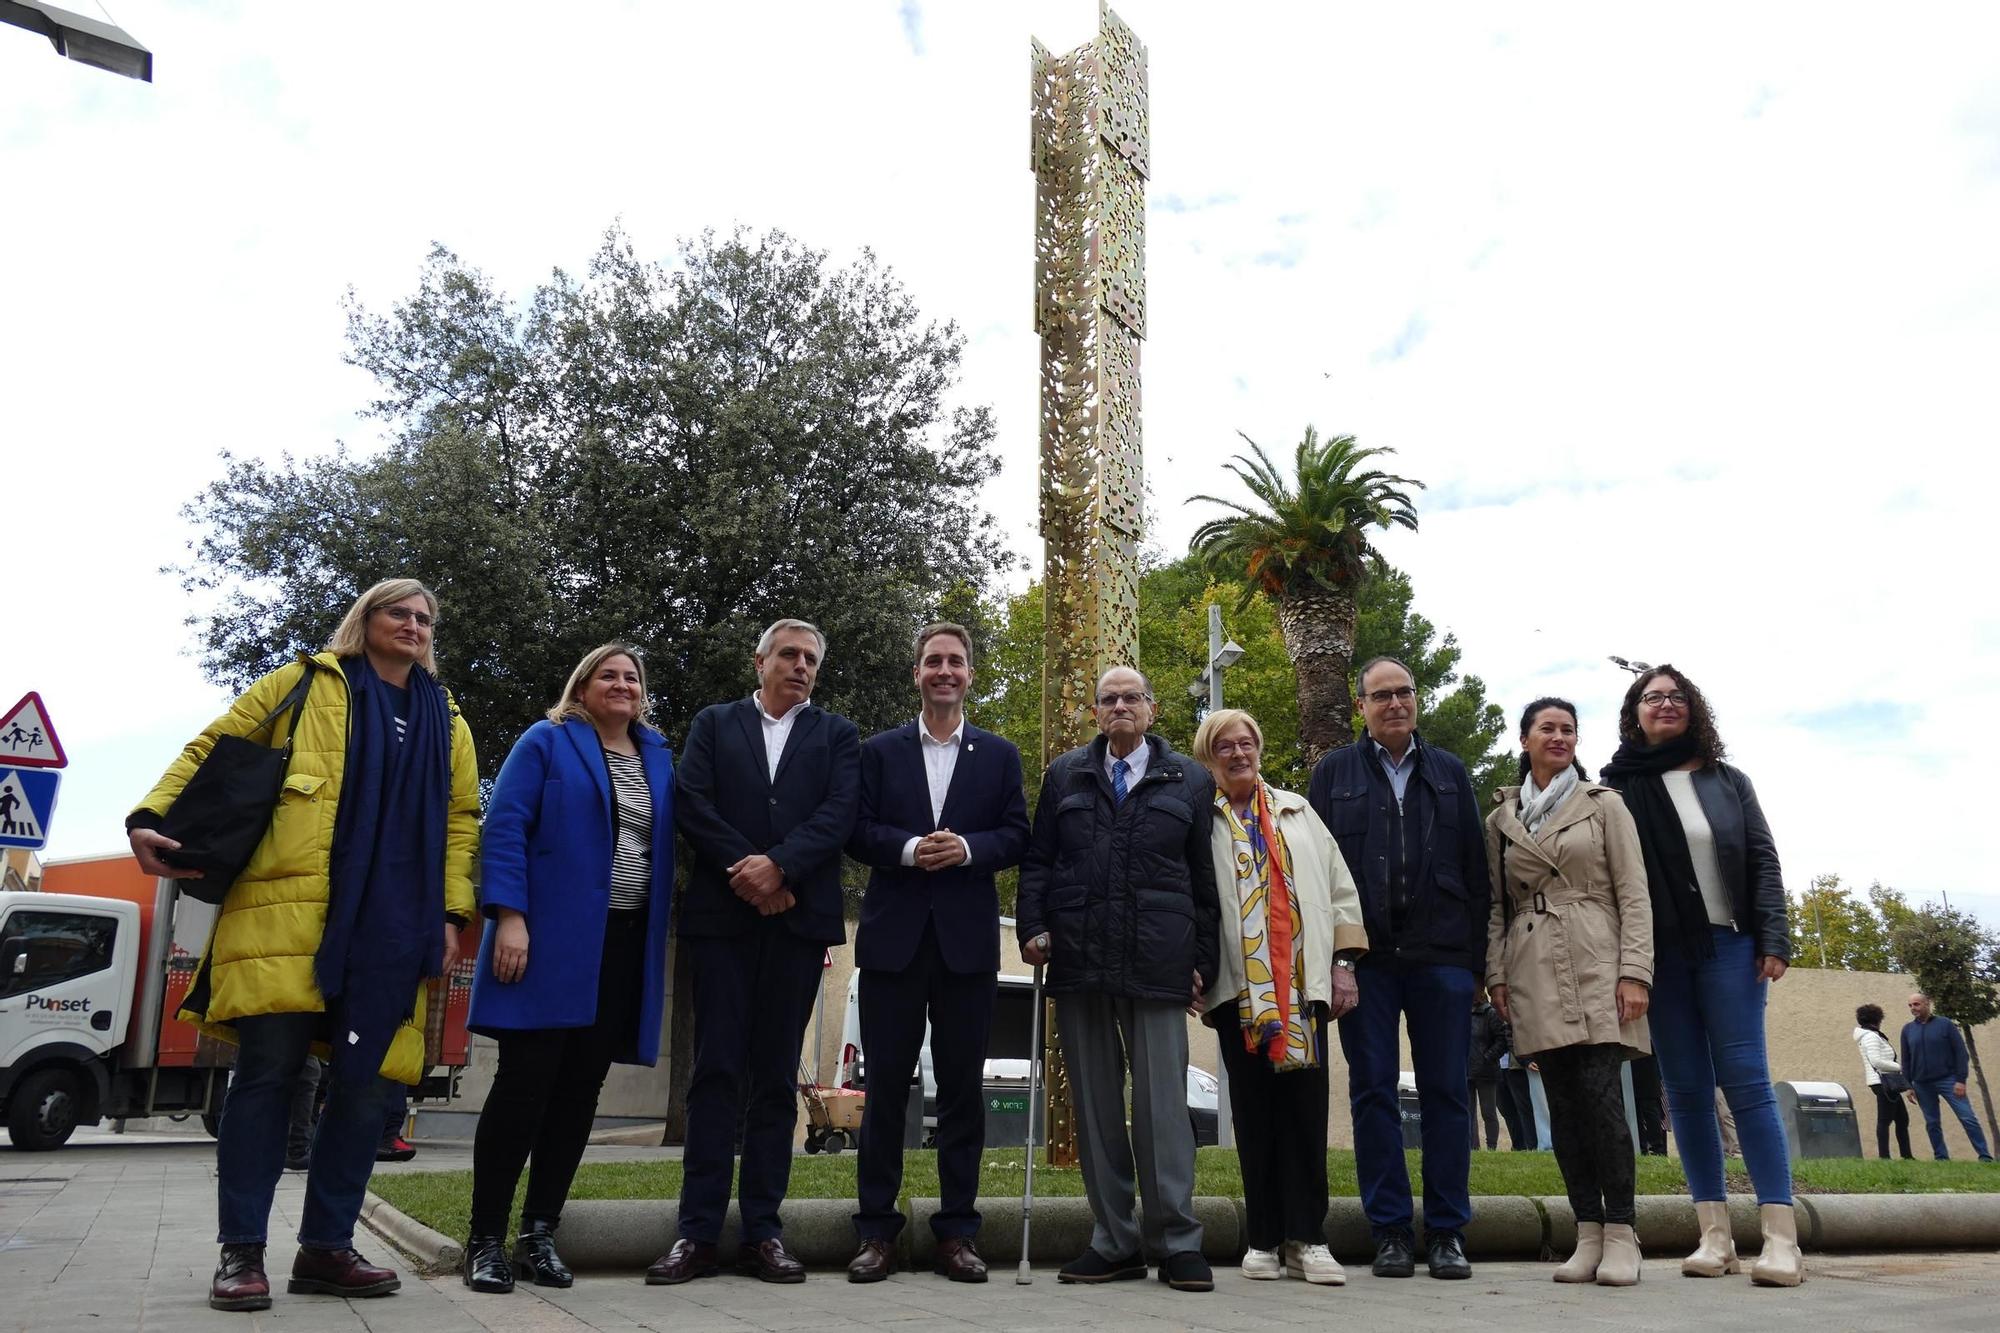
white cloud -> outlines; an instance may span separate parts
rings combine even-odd
[[[1433,7],[1215,7],[1134,1],[1118,7],[1150,46],[1154,133],[1145,419],[1160,546],[1180,549],[1241,430],[1282,452],[1308,422],[1398,450],[1395,467],[1425,480],[1422,533],[1385,542],[1503,704],[1562,689],[1583,705],[1586,757],[1602,762],[1621,679],[1604,654],[1675,659],[1702,680],[1769,809],[1793,881],[1830,870],[2000,911],[1978,843],[1984,788],[1965,723],[2000,710],[2000,615],[1992,595],[1993,371],[2000,353],[2000,13],[1977,3],[1896,12],[1858,5]],[[307,8],[121,1],[117,19],[156,50],[159,83],[145,88],[61,60],[28,34],[0,29],[0,172],[8,198],[0,294],[0,449],[16,581],[1,690],[41,688],[75,756],[54,852],[115,846],[119,813],[221,700],[182,654],[184,597],[158,570],[188,539],[176,509],[218,470],[215,456],[370,444],[366,378],[343,364],[339,296],[351,283],[376,307],[400,297],[437,239],[521,293],[557,266],[579,269],[613,218],[655,256],[704,226],[781,226],[844,257],[872,245],[932,311],[967,331],[966,398],[995,404],[1008,466],[989,492],[1018,550],[1037,556],[1026,73],[1030,34],[1060,51],[1090,36],[1090,4],[708,6],[346,6],[336,23]]]

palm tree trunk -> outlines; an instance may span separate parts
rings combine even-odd
[[[1348,592],[1329,589],[1314,582],[1302,581],[1275,600],[1279,626],[1296,672],[1301,744],[1310,767],[1329,751],[1353,741],[1353,699],[1350,683],[1358,610],[1356,599]]]

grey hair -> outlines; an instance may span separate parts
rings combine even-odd
[[[1365,683],[1370,672],[1377,667],[1383,665],[1393,665],[1403,670],[1414,687],[1415,681],[1415,674],[1408,664],[1397,657],[1386,655],[1378,655],[1365,662],[1354,677],[1356,693],[1362,693],[1365,688]]]
[[[1101,692],[1104,679],[1113,672],[1122,670],[1131,672],[1140,678],[1144,691],[1151,698],[1154,694],[1153,686],[1148,676],[1135,665],[1120,663],[1107,668],[1098,676],[1093,693]]]
[[[819,656],[823,662],[827,649],[826,635],[816,626],[803,620],[786,618],[773,622],[764,630],[757,643],[755,653],[758,657],[769,655],[777,634],[793,631],[809,632],[817,639]]]

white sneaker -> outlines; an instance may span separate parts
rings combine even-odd
[[[1256,1280],[1280,1280],[1286,1273],[1278,1250],[1263,1250],[1252,1247],[1247,1250],[1242,1261],[1241,1270],[1244,1277]]]
[[[1299,1242],[1286,1242],[1284,1249],[1285,1270],[1290,1276],[1300,1277],[1312,1284],[1341,1286],[1345,1284],[1345,1272],[1324,1244],[1307,1244]]]

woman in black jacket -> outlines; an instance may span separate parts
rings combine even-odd
[[[1624,697],[1619,720],[1621,745],[1601,780],[1621,791],[1638,827],[1654,914],[1655,963],[1650,1027],[1680,1152],[1702,1230],[1701,1246],[1681,1265],[1684,1275],[1714,1277],[1739,1270],[1725,1200],[1722,1143],[1713,1106],[1719,1085],[1737,1123],[1745,1164],[1757,1194],[1764,1245],[1750,1273],[1758,1285],[1793,1286],[1802,1280],[1786,1141],[1770,1080],[1763,1019],[1769,984],[1784,976],[1790,951],[1784,890],[1774,842],[1748,777],[1726,764],[1710,708],[1696,685],[1669,664],[1638,675]]]

